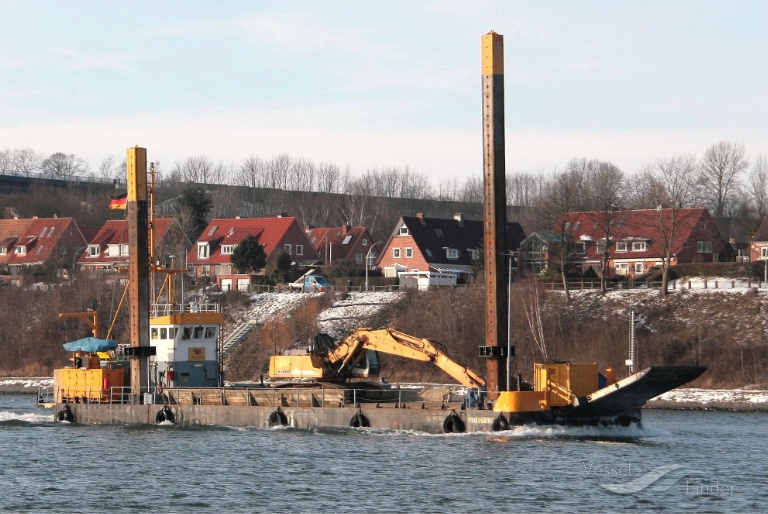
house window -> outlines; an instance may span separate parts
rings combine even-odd
[[[219,226],[213,225],[209,230],[207,234],[208,237],[212,236],[216,231],[218,227]]]
[[[7,248],[3,246],[3,247],[0,248],[0,255],[6,255],[7,253]]]
[[[129,245],[127,244],[121,244],[120,247],[120,255],[123,256],[128,256],[129,254]]]
[[[91,257],[98,257],[100,253],[100,246],[98,245],[89,245],[88,250],[88,256]]]
[[[468,251],[472,260],[478,260],[480,257],[480,251],[477,249],[468,249]]]
[[[298,256],[302,256],[303,254],[303,245],[301,245],[297,244],[295,248],[297,257]]]
[[[453,248],[449,248],[447,249],[446,250],[446,257],[449,259],[458,259],[459,257],[459,253],[458,249]]]
[[[229,245],[222,245],[221,250],[221,254],[224,255],[232,255],[235,245],[227,244]]]
[[[40,255],[44,247],[44,245],[42,245],[37,249],[36,254],[36,255]]]
[[[342,242],[342,245],[346,245],[349,244],[352,239],[352,236],[350,235],[346,235]]]
[[[292,245],[290,244],[284,244],[284,252],[289,255],[292,255]]]
[[[356,265],[362,265],[363,263],[363,253],[361,252],[357,252],[355,258]]]
[[[644,271],[644,263],[640,262],[638,262],[634,264],[634,269],[636,273],[643,273]]]
[[[413,248],[411,247],[406,247],[405,250],[405,258],[412,258],[413,256]]]
[[[760,247],[760,258],[763,259],[768,259],[768,246],[764,246]],[[1,251],[0,251],[0,253],[5,253]],[[1,249],[4,250],[4,249],[5,248]]]
[[[586,251],[586,244],[583,242],[576,242],[574,246],[574,253],[581,254],[585,253]]]
[[[628,263],[616,263],[615,268],[617,276],[618,275],[627,275],[629,271],[629,267]]]
[[[401,257],[401,249],[399,248],[393,248],[393,258],[397,259]]]
[[[598,241],[597,248],[597,252],[601,254],[605,252],[606,250],[606,243],[603,239],[603,241]]]
[[[368,240],[365,238],[364,237],[361,241],[362,246],[364,247],[368,246]]]
[[[708,241],[698,241],[697,244],[697,252],[700,253],[712,253],[712,243]]]
[[[632,251],[637,252],[642,251],[646,251],[647,249],[647,242],[643,241],[638,241],[640,242],[633,242],[632,245]]]
[[[435,233],[438,238],[442,239],[444,238],[444,234],[442,230],[439,228],[435,228]]]
[[[209,256],[209,247],[208,243],[201,243],[203,244],[198,244],[198,248],[197,257],[200,258],[208,258]]]
[[[21,246],[17,246],[15,250],[15,253],[19,255],[26,255],[26,248],[27,247],[19,245]]]
[[[628,245],[626,241],[617,241],[616,244],[616,251],[619,252],[627,252],[628,250]]]

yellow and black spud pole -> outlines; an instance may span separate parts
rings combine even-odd
[[[486,346],[481,348],[481,355],[486,356],[486,377],[489,399],[494,400],[505,383],[503,360],[506,354],[507,327],[507,300],[505,256],[506,252],[506,199],[505,176],[504,95],[503,36],[492,31],[482,36],[482,89],[484,180],[484,243],[486,306]]]
[[[130,356],[130,370],[131,390],[134,400],[139,396],[141,386],[148,384],[149,328],[149,268],[147,154],[146,149],[136,146],[127,150],[127,198],[126,213],[129,231],[129,295],[130,347],[127,352]]]

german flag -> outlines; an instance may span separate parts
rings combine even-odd
[[[111,209],[126,209],[127,197],[127,193],[123,193],[123,194],[111,196],[111,199],[109,207]]]

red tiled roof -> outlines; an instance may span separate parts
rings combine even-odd
[[[346,226],[339,227],[329,227],[311,228],[306,231],[312,245],[318,254],[322,257],[324,262],[328,257],[334,260],[348,260],[353,263],[355,259],[351,258],[350,253],[354,248],[354,243],[367,234],[366,228],[361,226],[354,227]]]
[[[636,252],[632,251],[632,246],[629,244],[626,251],[617,252],[616,245],[610,245],[609,250],[610,258],[630,259],[652,255],[661,256],[660,244],[663,239],[662,226],[671,226],[671,217],[676,215],[678,225],[671,248],[674,253],[678,252],[688,243],[697,227],[702,224],[715,226],[706,209],[699,208],[675,209],[656,209],[616,211],[611,219],[610,237],[612,241],[646,241],[650,244],[648,250]],[[599,241],[605,238],[605,230],[606,214],[600,210],[591,212],[577,212],[566,214],[567,235],[575,241],[587,242],[584,258],[599,258],[597,246]]]
[[[231,255],[221,255],[221,244],[238,244],[249,235],[257,236],[267,256],[271,256],[293,225],[301,234],[305,234],[295,218],[285,216],[271,218],[251,218],[215,219],[210,222],[198,239],[197,243],[209,243],[211,252],[209,257],[204,259],[197,258],[197,244],[187,253],[187,262],[191,264],[227,264],[231,262]],[[308,249],[312,246],[307,244]]]
[[[0,240],[7,251],[5,255],[0,255],[0,263],[7,264],[29,264],[43,262],[49,257],[70,225],[74,224],[73,218],[69,217],[60,218],[38,218],[16,219],[0,219]],[[26,254],[16,254],[15,248],[23,244],[26,248]]]

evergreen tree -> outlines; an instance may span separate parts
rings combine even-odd
[[[178,199],[176,204],[175,215],[184,229],[186,234],[190,241],[196,241],[205,228],[208,222],[208,216],[213,207],[213,200],[209,194],[202,188],[195,186],[190,186],[181,195]]]
[[[266,255],[256,236],[249,235],[235,247],[231,256],[231,261],[237,269],[239,273],[254,273],[266,266]]]

